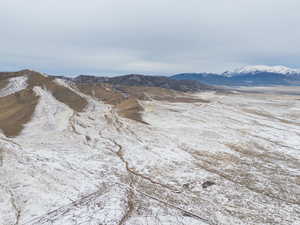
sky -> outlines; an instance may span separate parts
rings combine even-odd
[[[50,74],[65,75],[91,74],[108,76],[132,73],[155,75],[168,75],[185,72],[222,72],[248,65],[282,65],[294,68],[300,68],[300,31],[299,27],[300,17],[300,0],[294,0],[138,0],[0,0],[0,71],[14,71],[27,68]]]

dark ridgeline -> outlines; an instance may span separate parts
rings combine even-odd
[[[188,73],[178,74],[170,77],[173,79],[178,80],[192,80],[201,82],[208,85],[216,85],[239,86],[271,86],[275,85],[296,86],[300,86],[300,74],[290,74],[286,75],[278,73],[264,72],[258,72],[254,74],[252,73],[233,74],[232,76],[227,76],[227,74],[219,74],[197,73]]]
[[[162,88],[185,92],[194,92],[204,90],[214,90],[215,88],[208,85],[193,81],[189,80],[178,80],[163,76],[152,76],[133,74],[120,76],[112,77],[102,77],[87,75],[81,75],[74,78],[60,77],[59,78],[70,80],[76,83],[88,84],[99,83],[105,83],[113,85],[114,87],[123,86],[157,87]]]

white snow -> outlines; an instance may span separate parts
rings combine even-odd
[[[264,72],[277,73],[285,75],[298,74],[300,75],[300,70],[298,69],[293,69],[283,66],[272,66],[260,65],[256,65],[254,66],[246,66],[232,71],[226,72],[227,77],[228,76],[232,76],[232,75],[249,73],[251,74],[255,74],[259,72]]]
[[[69,123],[68,119],[73,115],[73,111],[66,105],[56,100],[52,95],[52,94],[45,89],[43,89],[40,87],[34,87],[34,91],[36,95],[40,96],[39,102],[34,113],[33,118],[31,122],[25,126],[23,133],[30,133],[35,134],[33,133],[42,131],[46,133],[47,132],[59,132],[64,130],[68,128]]]
[[[26,88],[28,84],[27,83],[27,76],[21,76],[19,77],[10,78],[9,80],[9,84],[8,82],[7,86],[0,90],[0,97],[2,97],[10,95],[20,91]]]

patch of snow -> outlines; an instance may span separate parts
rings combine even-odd
[[[55,78],[54,81],[55,82],[58,84],[68,88],[70,88],[70,81],[68,81],[64,79],[59,78]]]
[[[40,96],[39,102],[33,115],[32,121],[24,127],[23,133],[31,133],[40,132],[41,129],[44,132],[57,132],[65,130],[68,126],[69,122],[69,118],[72,116],[73,112],[68,106],[56,100],[49,91],[45,90],[40,87],[34,87],[33,89],[36,95]]]
[[[0,97],[2,97],[10,95],[20,91],[24,89],[28,86],[27,81],[27,76],[21,76],[19,77],[10,78],[9,80],[9,84],[8,82],[7,86],[0,90]]]

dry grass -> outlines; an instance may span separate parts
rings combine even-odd
[[[176,96],[176,91],[168,89],[156,87],[151,87],[133,86],[123,86],[119,88],[122,92],[127,94],[128,95],[136,98],[142,100],[149,100],[157,96],[167,96],[169,97]]]
[[[106,104],[115,105],[120,103],[124,100],[126,99],[125,96],[113,89],[111,85],[107,84],[98,83],[96,84],[77,84],[76,87],[83,93],[91,96],[106,103]]]
[[[46,77],[39,74],[40,73],[32,72],[28,78],[28,80],[29,88],[33,88],[35,86],[39,86],[46,89],[51,92],[54,97],[59,101],[67,105],[72,109],[75,111],[80,112],[86,107],[87,103],[86,99],[85,99],[69,89],[61,85],[60,85],[53,81],[53,78]]]
[[[0,128],[6,136],[16,136],[22,131],[23,127],[31,118],[39,99],[31,89],[26,89],[11,95],[0,98]]]
[[[142,119],[140,112],[143,111],[143,108],[135,98],[130,98],[121,102],[120,104],[116,105],[116,108],[120,116],[130,119],[140,122],[145,123]]]
[[[194,98],[185,93],[172,90],[163,88],[155,87],[150,87],[130,86],[125,86],[121,88],[120,88],[123,92],[130,96],[134,97],[141,100],[148,100],[153,99],[159,101],[164,101],[176,103],[181,103],[179,102],[186,103],[197,103],[195,102],[209,103],[209,101],[203,100],[198,98]]]

